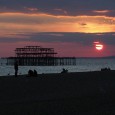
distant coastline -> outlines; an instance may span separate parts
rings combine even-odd
[[[115,56],[105,56],[103,57],[76,57],[76,59],[81,59],[79,58],[83,59],[85,58],[89,59],[87,58],[92,59],[99,59],[97,58],[101,59],[102,58],[102,59],[106,58],[110,59],[108,58],[115,58]]]

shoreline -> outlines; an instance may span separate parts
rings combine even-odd
[[[87,71],[77,72],[73,72],[61,73],[62,72],[58,73],[43,73],[37,74],[37,78],[38,77],[42,75],[49,75],[47,76],[54,74],[52,75],[63,74],[82,74],[87,73],[85,74],[90,73],[103,73],[101,72],[105,73],[103,72],[109,73],[107,72],[112,73],[114,73],[115,71],[115,70],[106,70],[102,71],[100,70],[97,70],[93,71]],[[14,73],[13,75],[1,75],[0,77],[15,77]],[[18,74],[17,78],[18,77],[24,76],[23,77],[25,76],[26,78],[28,74]]]

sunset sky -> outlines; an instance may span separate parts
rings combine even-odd
[[[59,0],[0,0],[0,57],[14,56],[14,52],[15,48],[18,48],[30,45],[37,45],[43,47],[47,47],[54,48],[57,53],[58,51],[58,56],[92,57],[115,56],[115,0]],[[104,46],[102,50],[96,50],[95,45],[96,41],[97,42]]]

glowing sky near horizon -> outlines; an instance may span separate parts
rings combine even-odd
[[[0,36],[6,37],[9,36],[13,36],[13,34],[14,34],[16,38],[16,33],[18,38],[19,35],[17,34],[21,33],[25,33],[29,32],[31,33],[44,32],[74,32],[91,33],[97,33],[114,32],[115,30],[115,17],[99,16],[59,16],[44,14],[34,14],[16,13],[1,13],[0,16],[0,28],[1,34]]]
[[[39,45],[43,47],[52,47],[57,51],[60,56],[65,56],[88,57],[95,57],[108,56],[115,55],[115,39],[115,9],[114,1],[112,0],[108,2],[106,1],[100,0],[100,2],[97,2],[97,0],[86,2],[76,0],[76,1],[63,0],[63,2],[60,2],[56,0],[48,0],[46,5],[42,0],[36,1],[38,0],[34,0],[29,2],[25,0],[25,1],[12,0],[9,2],[5,0],[0,0],[0,53],[0,57],[14,55],[13,49],[14,51],[16,47],[23,47],[26,45]],[[94,41],[99,41],[105,44],[105,49],[101,52],[95,52],[93,45]],[[105,3],[102,6],[101,3]],[[96,3],[100,3],[101,4],[96,4]]]

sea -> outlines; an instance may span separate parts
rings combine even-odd
[[[30,69],[33,70],[35,69],[36,70],[38,74],[53,73],[61,73],[62,69],[64,68],[68,70],[68,72],[80,72],[95,71],[99,71],[103,68],[110,68],[111,70],[115,70],[115,57],[107,58],[107,57],[105,58],[76,58],[76,65],[72,65],[66,66],[68,65],[58,66],[19,66],[19,70],[18,73],[19,75],[28,74],[28,72]],[[14,66],[10,66],[6,64],[6,59],[2,59],[1,57],[0,62],[0,76],[14,75]]]

